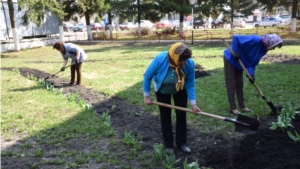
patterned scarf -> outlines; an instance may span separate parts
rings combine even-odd
[[[283,42],[281,38],[278,35],[274,34],[266,34],[262,36],[262,41],[264,45],[268,50],[273,48],[277,46],[278,45]]]
[[[171,68],[175,69],[175,70],[177,77],[176,90],[178,91],[183,89],[184,87],[185,79],[185,75],[183,69],[178,64],[179,57],[187,48],[187,46],[185,44],[181,43],[174,43],[176,44],[172,45],[168,52],[168,60]]]

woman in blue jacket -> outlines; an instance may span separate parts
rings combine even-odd
[[[70,57],[72,66],[70,67],[71,71],[71,83],[70,81],[69,85],[75,85],[75,71],[77,75],[77,80],[76,85],[81,85],[81,78],[82,74],[81,71],[82,63],[85,59],[86,61],[87,56],[82,48],[72,43],[68,43],[56,42],[53,46],[53,48],[58,50],[61,53],[64,60],[63,66],[60,71],[64,71],[68,61],[68,57],[69,59]]]
[[[235,95],[237,98],[238,104],[240,108],[241,108],[243,112],[253,112],[247,108],[244,101],[243,84],[243,70],[238,61],[240,59],[251,76],[253,80],[249,79],[250,83],[254,83],[255,79],[255,68],[258,64],[263,56],[270,50],[274,50],[276,47],[281,48],[282,46],[282,39],[278,35],[274,34],[266,34],[262,36],[254,35],[233,35],[231,47],[234,52],[236,56],[232,55],[232,54],[228,48],[224,51],[224,70],[226,87],[228,100],[231,108],[230,113],[237,115],[241,113],[239,111],[236,107],[236,100]]]
[[[146,70],[144,74],[143,86],[144,96],[144,102],[148,105],[152,105],[152,100],[150,97],[150,89],[152,78],[154,82],[154,88],[156,96],[157,101],[162,103],[171,104],[171,97],[173,97],[174,102],[176,106],[187,107],[187,101],[189,100],[192,107],[194,113],[201,111],[196,104],[195,85],[195,72],[194,63],[192,59],[192,52],[185,44],[181,43],[174,43],[168,51],[162,52],[157,55]],[[166,149],[166,153],[173,153],[173,135],[172,131],[171,110],[170,108],[159,106],[161,123],[162,132]],[[176,110],[176,144],[178,148],[187,153],[191,153],[191,150],[187,147],[186,142],[187,125],[186,120],[186,112]]]

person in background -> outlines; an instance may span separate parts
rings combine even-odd
[[[270,50],[274,50],[276,47],[281,48],[282,46],[282,40],[278,35],[274,34],[266,34],[262,36],[254,35],[233,35],[231,47],[235,54],[234,56],[228,48],[224,51],[224,67],[225,81],[228,99],[230,107],[231,108],[230,113],[237,115],[241,113],[236,106],[236,97],[239,106],[243,112],[251,112],[253,111],[246,107],[244,99],[243,84],[243,69],[239,63],[239,59],[242,62],[249,73],[251,75],[252,79],[247,76],[252,84],[255,82],[255,68],[258,64],[263,56]]]
[[[68,61],[68,57],[69,59],[70,57],[72,66],[70,67],[71,71],[71,80],[69,84],[70,86],[74,85],[82,85],[81,84],[81,80],[82,76],[81,69],[83,60],[84,62],[87,58],[87,56],[83,49],[76,45],[72,43],[70,43],[56,42],[53,46],[53,48],[57,50],[61,53],[64,60],[63,65],[63,66],[60,71],[64,71]],[[77,80],[76,84],[75,83],[75,71],[77,75]]]
[[[193,60],[191,59],[192,55],[192,51],[183,43],[174,43],[169,50],[160,53],[155,57],[146,70],[144,74],[143,86],[144,96],[144,103],[148,105],[152,105],[152,100],[150,97],[150,88],[152,79],[153,79],[156,98],[158,102],[166,103],[167,104],[171,104],[171,98],[173,98],[175,105],[186,108],[189,99],[190,103],[195,114],[201,110],[197,107],[196,103],[195,84],[195,69]],[[173,137],[171,115],[171,109],[163,106],[159,106],[162,133],[167,154],[174,153]],[[186,112],[176,110],[176,144],[180,150],[186,153],[191,153],[191,150],[187,147],[186,143],[187,129],[186,116]]]

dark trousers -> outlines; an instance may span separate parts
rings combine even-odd
[[[245,108],[244,94],[243,89],[243,70],[239,70],[237,69],[233,66],[224,58],[224,67],[225,81],[227,93],[227,95],[231,110],[237,109],[236,108],[236,104],[235,102],[236,100],[235,95],[237,98],[237,100],[240,108]]]
[[[81,71],[82,63],[78,63],[80,64],[75,64],[70,67],[71,71],[71,82],[69,83],[74,84],[75,84],[75,71],[77,75],[77,80],[76,84],[79,85],[81,85]]]
[[[166,148],[173,148],[173,134],[172,129],[171,112],[171,108],[168,108],[163,106],[159,106],[162,132],[165,145]],[[183,144],[186,144],[187,126],[186,119],[186,112],[176,110],[176,145],[179,146]],[[178,106],[186,108],[187,106],[187,94],[186,90],[181,90],[176,94],[172,95],[168,94],[163,94],[159,92],[156,92],[156,97],[158,102],[166,103],[167,104],[171,104],[171,98],[173,95],[173,99],[176,106]]]

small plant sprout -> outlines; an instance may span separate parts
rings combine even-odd
[[[88,111],[92,111],[93,110],[93,106],[90,104],[85,104],[84,109]]]
[[[271,126],[270,127],[271,130],[276,130],[277,128],[286,129],[289,127],[293,127],[294,129],[294,127],[291,123],[292,119],[294,119],[295,114],[296,116],[296,111],[290,103],[289,103],[287,104],[286,104],[282,110],[280,115],[278,117],[278,121],[276,122],[272,122]]]
[[[109,110],[105,110],[107,111],[101,115],[101,120],[104,121],[110,121],[110,119]]]
[[[157,144],[157,143],[153,146],[154,148],[154,155],[155,159],[160,160],[162,160],[166,153],[165,154],[164,145],[162,144]]]
[[[77,99],[79,95],[77,94],[69,93],[69,98],[68,98],[70,102],[75,102]]]
[[[34,153],[35,157],[41,157],[43,154],[43,150],[40,148],[36,149],[35,148]]]
[[[175,168],[175,164],[180,161],[180,159],[176,160],[175,154],[172,152],[173,153],[168,154],[170,155],[166,154],[166,163],[163,164],[165,168],[171,169]]]
[[[34,169],[38,167],[38,163],[34,162],[28,162],[27,164],[29,165],[31,169]]]
[[[135,142],[136,141],[134,136],[132,132],[127,132],[127,130],[125,130],[123,142],[124,143],[128,145],[134,144]]]
[[[185,159],[185,162],[184,160],[183,165],[184,169],[200,169],[199,166],[197,159],[196,162],[193,162],[189,164],[187,164],[187,159]]]
[[[85,107],[86,103],[83,99],[80,99],[78,103],[80,107]]]
[[[116,107],[115,101],[111,107],[112,107],[112,110],[115,110],[117,106]]]
[[[45,82],[44,79],[40,78],[39,78],[38,82],[39,84],[43,84]]]
[[[15,69],[12,69],[13,72],[20,73],[19,69],[13,68]]]
[[[291,131],[289,131],[287,132],[290,138],[295,142],[299,142],[300,144],[300,135],[295,131],[294,130],[295,135],[293,135]]]

